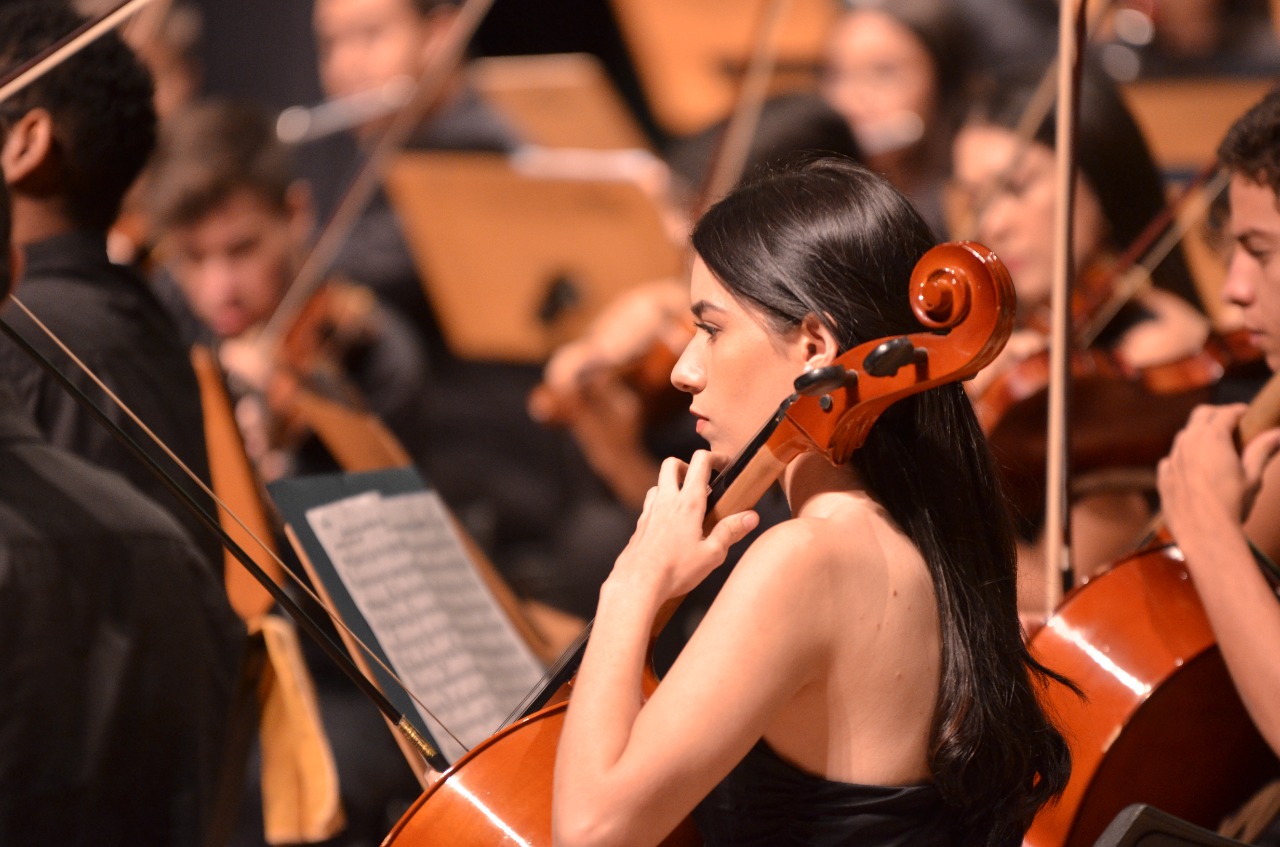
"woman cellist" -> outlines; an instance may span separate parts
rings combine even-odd
[[[1024,148],[1015,130],[1035,88],[1034,77],[993,82],[976,95],[953,149],[957,212],[971,216],[967,226],[957,226],[992,248],[1006,263],[1017,291],[1019,326],[1002,356],[969,386],[977,404],[983,404],[997,379],[1048,345],[1044,322],[1049,302],[1053,252],[1051,238],[1056,192],[1054,181],[1054,118],[1044,120]],[[1077,180],[1073,257],[1081,289],[1094,284],[1104,295],[1113,283],[1107,268],[1165,206],[1160,178],[1142,136],[1114,88],[1095,66],[1087,65],[1082,81],[1077,139],[1080,174]],[[1201,350],[1209,329],[1181,251],[1176,248],[1150,272],[1150,286],[1127,302],[1092,343],[1131,367],[1138,368],[1177,360]],[[1150,514],[1150,485],[1137,489],[1108,489],[1073,501],[1073,557],[1078,572],[1085,575],[1129,550]],[[1038,579],[1040,506],[1024,508],[1019,527],[1023,573],[1024,608],[1036,607],[1043,592],[1034,585]]]
[[[984,442],[962,387],[952,383],[899,402],[885,413],[851,463],[837,467],[807,456],[789,465],[782,479],[794,517],[769,530],[749,548],[654,696],[643,702],[640,689],[646,642],[659,606],[699,582],[724,559],[726,548],[756,524],[753,512],[731,516],[704,538],[700,528],[711,467],[744,446],[805,368],[825,366],[850,346],[878,337],[919,330],[901,289],[931,239],[923,221],[887,182],[848,162],[827,159],[766,173],[712,207],[694,231],[691,300],[699,330],[673,371],[673,383],[693,395],[691,409],[713,452],[699,451],[689,464],[667,460],[628,546],[602,589],[595,626],[571,699],[556,766],[553,814],[558,844],[656,843],[692,811],[707,843],[834,843],[835,838],[867,844],[1015,844],[1035,810],[1061,788],[1069,766],[1065,745],[1038,705],[1035,690],[1044,673],[1023,650],[1015,609],[1013,542]]]

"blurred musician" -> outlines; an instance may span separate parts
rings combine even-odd
[[[1014,131],[1036,86],[1033,77],[991,84],[974,100],[954,146],[955,181],[961,206],[977,215],[965,229],[1005,260],[1017,291],[1020,326],[1001,357],[969,385],[978,398],[1006,371],[1047,346],[1045,330],[1030,328],[1046,317],[1051,291],[1055,189],[1052,115],[1044,120],[1023,150]],[[1089,70],[1083,80],[1077,136],[1079,171],[1076,191],[1074,261],[1080,285],[1089,277],[1105,282],[1108,266],[1165,206],[1163,187],[1144,141],[1113,87],[1097,71]],[[1208,331],[1182,252],[1177,248],[1150,273],[1153,286],[1123,307],[1094,343],[1136,368],[1174,360],[1200,350]],[[1150,514],[1149,490],[1105,491],[1073,503],[1073,557],[1078,571],[1085,575],[1129,550]],[[1039,604],[1039,550],[1033,543],[1041,529],[1042,515],[1022,515],[1025,606]]]
[[[189,342],[218,343],[226,370],[257,397],[247,399],[240,420],[264,411],[250,402],[268,395],[286,402],[280,381],[331,377],[356,389],[357,398],[380,417],[413,455],[421,456],[428,390],[426,356],[416,335],[402,317],[377,304],[369,293],[348,283],[331,282],[316,293],[312,304],[287,335],[311,355],[280,353],[276,362],[263,362],[255,346],[256,332],[274,313],[304,259],[314,221],[308,185],[293,176],[287,152],[275,138],[267,117],[252,108],[225,101],[206,101],[187,108],[164,126],[152,165],[146,201],[160,255],[173,278],[157,280],[162,296],[176,313]],[[275,442],[250,445],[267,479],[293,472],[314,472],[333,467],[317,442],[297,432],[283,434],[277,424]],[[288,417],[288,407],[266,410]]]
[[[404,320],[352,284],[331,280],[316,293],[313,304],[288,335],[311,335],[315,354],[300,362],[283,351],[276,361],[264,362],[255,343],[258,329],[272,315],[296,274],[310,240],[313,222],[308,186],[293,175],[289,157],[264,114],[243,104],[213,100],[191,104],[162,128],[145,201],[158,254],[170,276],[156,280],[163,299],[179,317],[188,341],[215,344],[239,399],[236,416],[245,432],[246,446],[264,478],[337,470],[336,463],[302,422],[263,421],[263,413],[289,416],[287,387],[291,381],[330,382],[355,389],[352,402],[368,405],[413,453],[420,453],[428,390],[426,357],[416,335]],[[304,646],[337,767],[346,827],[327,844],[344,847],[376,843],[419,790],[376,710],[308,640]],[[258,798],[248,796],[235,845],[261,843]]]
[[[974,43],[957,8],[943,0],[845,0],[827,46],[823,94],[832,107],[847,119],[870,168],[884,174],[906,195],[938,235],[946,232],[943,197],[950,166],[948,155],[968,75]]]
[[[342,98],[396,86],[413,86],[440,48],[458,11],[454,0],[316,0],[313,20],[321,84],[328,98]],[[363,213],[335,264],[339,272],[373,289],[381,298],[421,327],[434,357],[444,343],[424,296],[422,285],[396,218],[385,195],[379,192]],[[438,103],[407,142],[407,148],[501,152],[512,152],[520,141],[515,132],[466,84],[463,66],[449,73]],[[363,145],[373,144],[394,118],[386,113],[369,119],[354,130]]]
[[[194,372],[173,324],[145,281],[132,271],[109,262],[106,251],[107,230],[118,214],[122,197],[154,146],[155,122],[150,76],[118,38],[110,33],[0,105],[4,137],[0,163],[13,200],[13,239],[24,255],[25,270],[15,293],[201,478],[208,478],[200,401]],[[122,474],[174,515],[206,554],[212,568],[223,560],[219,543],[153,476],[42,370],[14,345],[0,345],[0,378],[12,388],[22,406],[52,442]],[[0,9],[0,67],[14,67],[76,28],[82,19],[58,3],[21,3]],[[74,370],[68,358],[24,315],[13,309],[8,320],[66,373]],[[113,418],[125,423],[124,415],[78,370],[69,376]],[[145,447],[167,468],[170,462],[156,447]]]

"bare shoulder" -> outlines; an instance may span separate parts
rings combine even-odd
[[[725,587],[731,598],[740,594],[750,603],[776,602],[815,611],[833,605],[844,613],[861,598],[873,598],[884,591],[906,590],[912,593],[932,590],[919,554],[913,544],[875,501],[863,496],[832,497],[811,512],[799,515],[768,529],[747,549]]]

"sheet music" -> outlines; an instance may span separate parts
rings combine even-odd
[[[469,747],[488,737],[541,675],[540,665],[508,622],[470,564],[437,495],[429,490],[386,497],[373,491],[307,510],[307,520],[360,610],[370,624],[397,674],[439,720],[421,715],[451,762],[464,752],[440,728],[441,721]]]

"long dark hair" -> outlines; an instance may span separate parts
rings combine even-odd
[[[1143,135],[1113,83],[1096,64],[1087,61],[1081,78],[1079,118],[1076,127],[1076,151],[1080,172],[1098,198],[1115,247],[1120,250],[1128,248],[1167,205],[1162,179]],[[1016,130],[1038,84],[1040,74],[1026,70],[975,84],[964,123],[990,126]],[[1151,273],[1154,285],[1179,296],[1203,312],[1203,308],[1181,245],[1175,246]],[[1033,140],[1051,150],[1055,148],[1056,120],[1052,110],[1037,128]]]
[[[963,845],[1016,845],[1037,808],[1064,788],[1070,768],[1068,746],[1039,706],[1036,689],[1051,676],[1027,654],[1017,618],[1014,535],[985,440],[962,386],[951,383],[899,402],[884,413],[852,461],[875,495],[918,548],[929,567],[935,589],[942,642],[940,691],[930,738],[930,770],[954,817]],[[710,209],[693,230],[693,247],[719,281],[736,297],[762,311],[780,332],[815,314],[834,332],[843,350],[876,338],[922,330],[909,307],[906,283],[915,264],[932,243],[928,227],[907,201],[883,179],[852,162],[817,158],[761,174]]]

